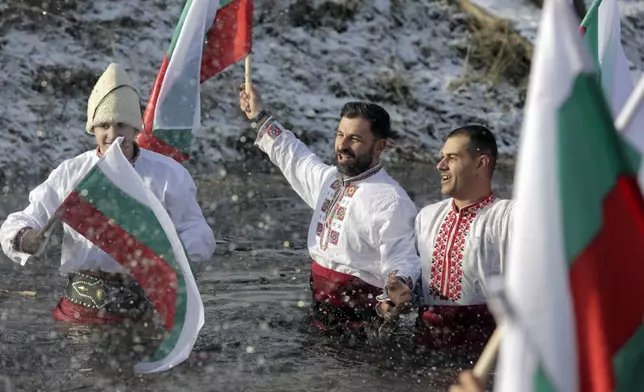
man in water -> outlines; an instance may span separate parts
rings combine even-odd
[[[450,198],[424,207],[419,213],[415,223],[417,244],[422,266],[421,280],[422,288],[421,304],[417,325],[421,345],[432,348],[461,346],[478,351],[488,340],[495,327],[495,321],[487,308],[487,281],[489,277],[502,274],[506,259],[506,249],[509,241],[514,201],[500,199],[492,190],[492,178],[497,158],[497,144],[491,130],[479,125],[470,125],[456,129],[449,134],[441,152],[442,157],[437,166],[441,176],[441,192]],[[385,304],[385,314],[389,310]]]
[[[348,102],[342,109],[335,139],[335,166],[325,164],[290,131],[284,128],[273,115],[264,110],[262,99],[252,85],[248,93],[240,91],[240,107],[259,130],[255,143],[280,169],[294,190],[315,211],[308,230],[308,249],[313,260],[310,281],[313,298],[313,313],[314,325],[326,332],[364,331],[364,327],[376,318],[377,297],[386,289],[389,293],[390,304],[404,310],[411,300],[411,291],[420,273],[420,261],[415,248],[413,224],[418,209],[401,186],[382,169],[379,158],[393,134],[388,113],[381,106],[364,102]]]
[[[140,148],[135,141],[135,135],[143,127],[139,95],[126,72],[117,64],[110,64],[96,84],[89,98],[86,131],[95,136],[97,147],[65,161],[52,171],[47,180],[30,192],[28,205],[24,210],[10,214],[0,228],[0,243],[5,254],[12,260],[23,265],[43,252],[48,237],[39,236],[39,232],[72,190],[78,180],[90,170],[118,137],[123,137],[121,149],[143,180],[166,208],[172,220],[192,262],[200,262],[211,258],[215,248],[214,234],[204,218],[196,199],[196,186],[187,170],[171,158]],[[139,284],[119,263],[65,223],[59,273],[68,279],[63,295],[51,315],[56,321],[89,325],[121,323],[126,320],[148,319],[152,312],[152,306]]]

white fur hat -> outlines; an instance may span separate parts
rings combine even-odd
[[[93,135],[93,127],[102,123],[121,122],[130,126],[138,130],[142,130],[142,116],[140,104],[140,99],[137,91],[128,75],[120,65],[112,62],[97,81],[89,98],[88,102],[86,131]]]

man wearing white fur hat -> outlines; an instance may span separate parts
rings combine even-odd
[[[196,185],[187,170],[171,158],[146,150],[140,149],[134,140],[137,132],[142,129],[142,116],[139,96],[129,77],[120,65],[112,63],[107,68],[94,87],[88,102],[86,131],[96,137],[97,148],[65,161],[52,171],[47,180],[30,192],[28,206],[23,210],[10,214],[0,228],[0,244],[5,254],[14,261],[23,265],[44,250],[47,241],[37,234],[70,192],[76,182],[96,164],[100,157],[118,137],[123,137],[121,148],[124,154],[153,193],[157,196],[168,212],[192,262],[200,262],[211,258],[215,248],[214,234],[204,218],[196,199]],[[127,319],[140,319],[148,316],[153,308],[142,289],[120,264],[70,227],[65,225],[59,274],[69,277],[65,292],[51,316],[57,321],[84,324],[100,324],[119,323]],[[84,285],[73,284],[82,281]],[[91,301],[84,300],[89,296]]]

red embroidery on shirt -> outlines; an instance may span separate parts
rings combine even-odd
[[[364,180],[378,173],[382,169],[380,164],[359,175],[345,180],[344,182],[338,179],[331,183],[330,187],[333,192],[331,199],[326,198],[320,210],[324,213],[324,223],[321,230],[319,224],[315,233],[321,238],[320,247],[323,250],[327,249],[329,242],[335,245],[339,244],[340,231],[331,230],[325,239],[323,235],[326,230],[332,227],[333,221],[342,222],[346,216],[346,208],[341,206],[342,201],[345,197],[352,198],[357,190],[359,185],[353,183]]]
[[[261,127],[259,132],[257,136],[257,141],[263,140],[264,136],[268,136],[274,140],[283,132],[283,129],[278,122],[269,118],[265,124],[265,125]]]
[[[273,139],[276,139],[282,132],[281,128],[274,123],[273,123],[268,126],[267,135]]]
[[[347,187],[346,194],[347,197],[353,197],[357,189],[357,186],[353,184],[352,184]]]
[[[329,236],[330,238],[330,242],[335,245],[337,245],[338,244],[339,236],[340,233],[336,231],[332,230],[331,231]]]
[[[335,214],[335,218],[340,221],[343,221],[345,217],[346,209],[345,207],[339,207],[336,212]]]
[[[496,196],[492,193],[484,199],[478,202],[457,210],[453,202],[450,209],[442,223],[435,241],[432,256],[432,270],[430,282],[430,295],[437,299],[457,301],[461,298],[463,254],[471,225],[480,210],[495,201]]]

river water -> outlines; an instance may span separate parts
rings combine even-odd
[[[415,353],[409,341],[415,313],[405,316],[393,340],[378,343],[340,342],[320,335],[309,328],[308,309],[311,297],[308,282],[310,260],[306,247],[306,232],[312,212],[290,188],[279,172],[266,163],[253,161],[236,167],[220,168],[206,175],[196,176],[200,203],[218,241],[218,247],[212,260],[199,266],[197,281],[204,303],[206,321],[190,358],[175,369],[152,375],[133,375],[131,353],[141,347],[131,338],[120,338],[118,332],[103,333],[80,330],[64,330],[52,320],[51,313],[62,292],[64,280],[56,271],[60,253],[59,240],[56,235],[43,256],[22,268],[0,254],[0,289],[13,292],[0,294],[0,391],[293,391],[446,391],[461,369],[472,367],[476,358],[463,353]],[[387,171],[405,187],[419,208],[441,199],[435,167],[426,163],[400,166],[386,165]],[[9,193],[0,197],[0,222],[9,213],[27,205],[27,188],[11,188]],[[494,187],[501,197],[511,197],[511,169],[499,169],[495,175]],[[36,297],[14,293],[20,290],[35,291]]]

